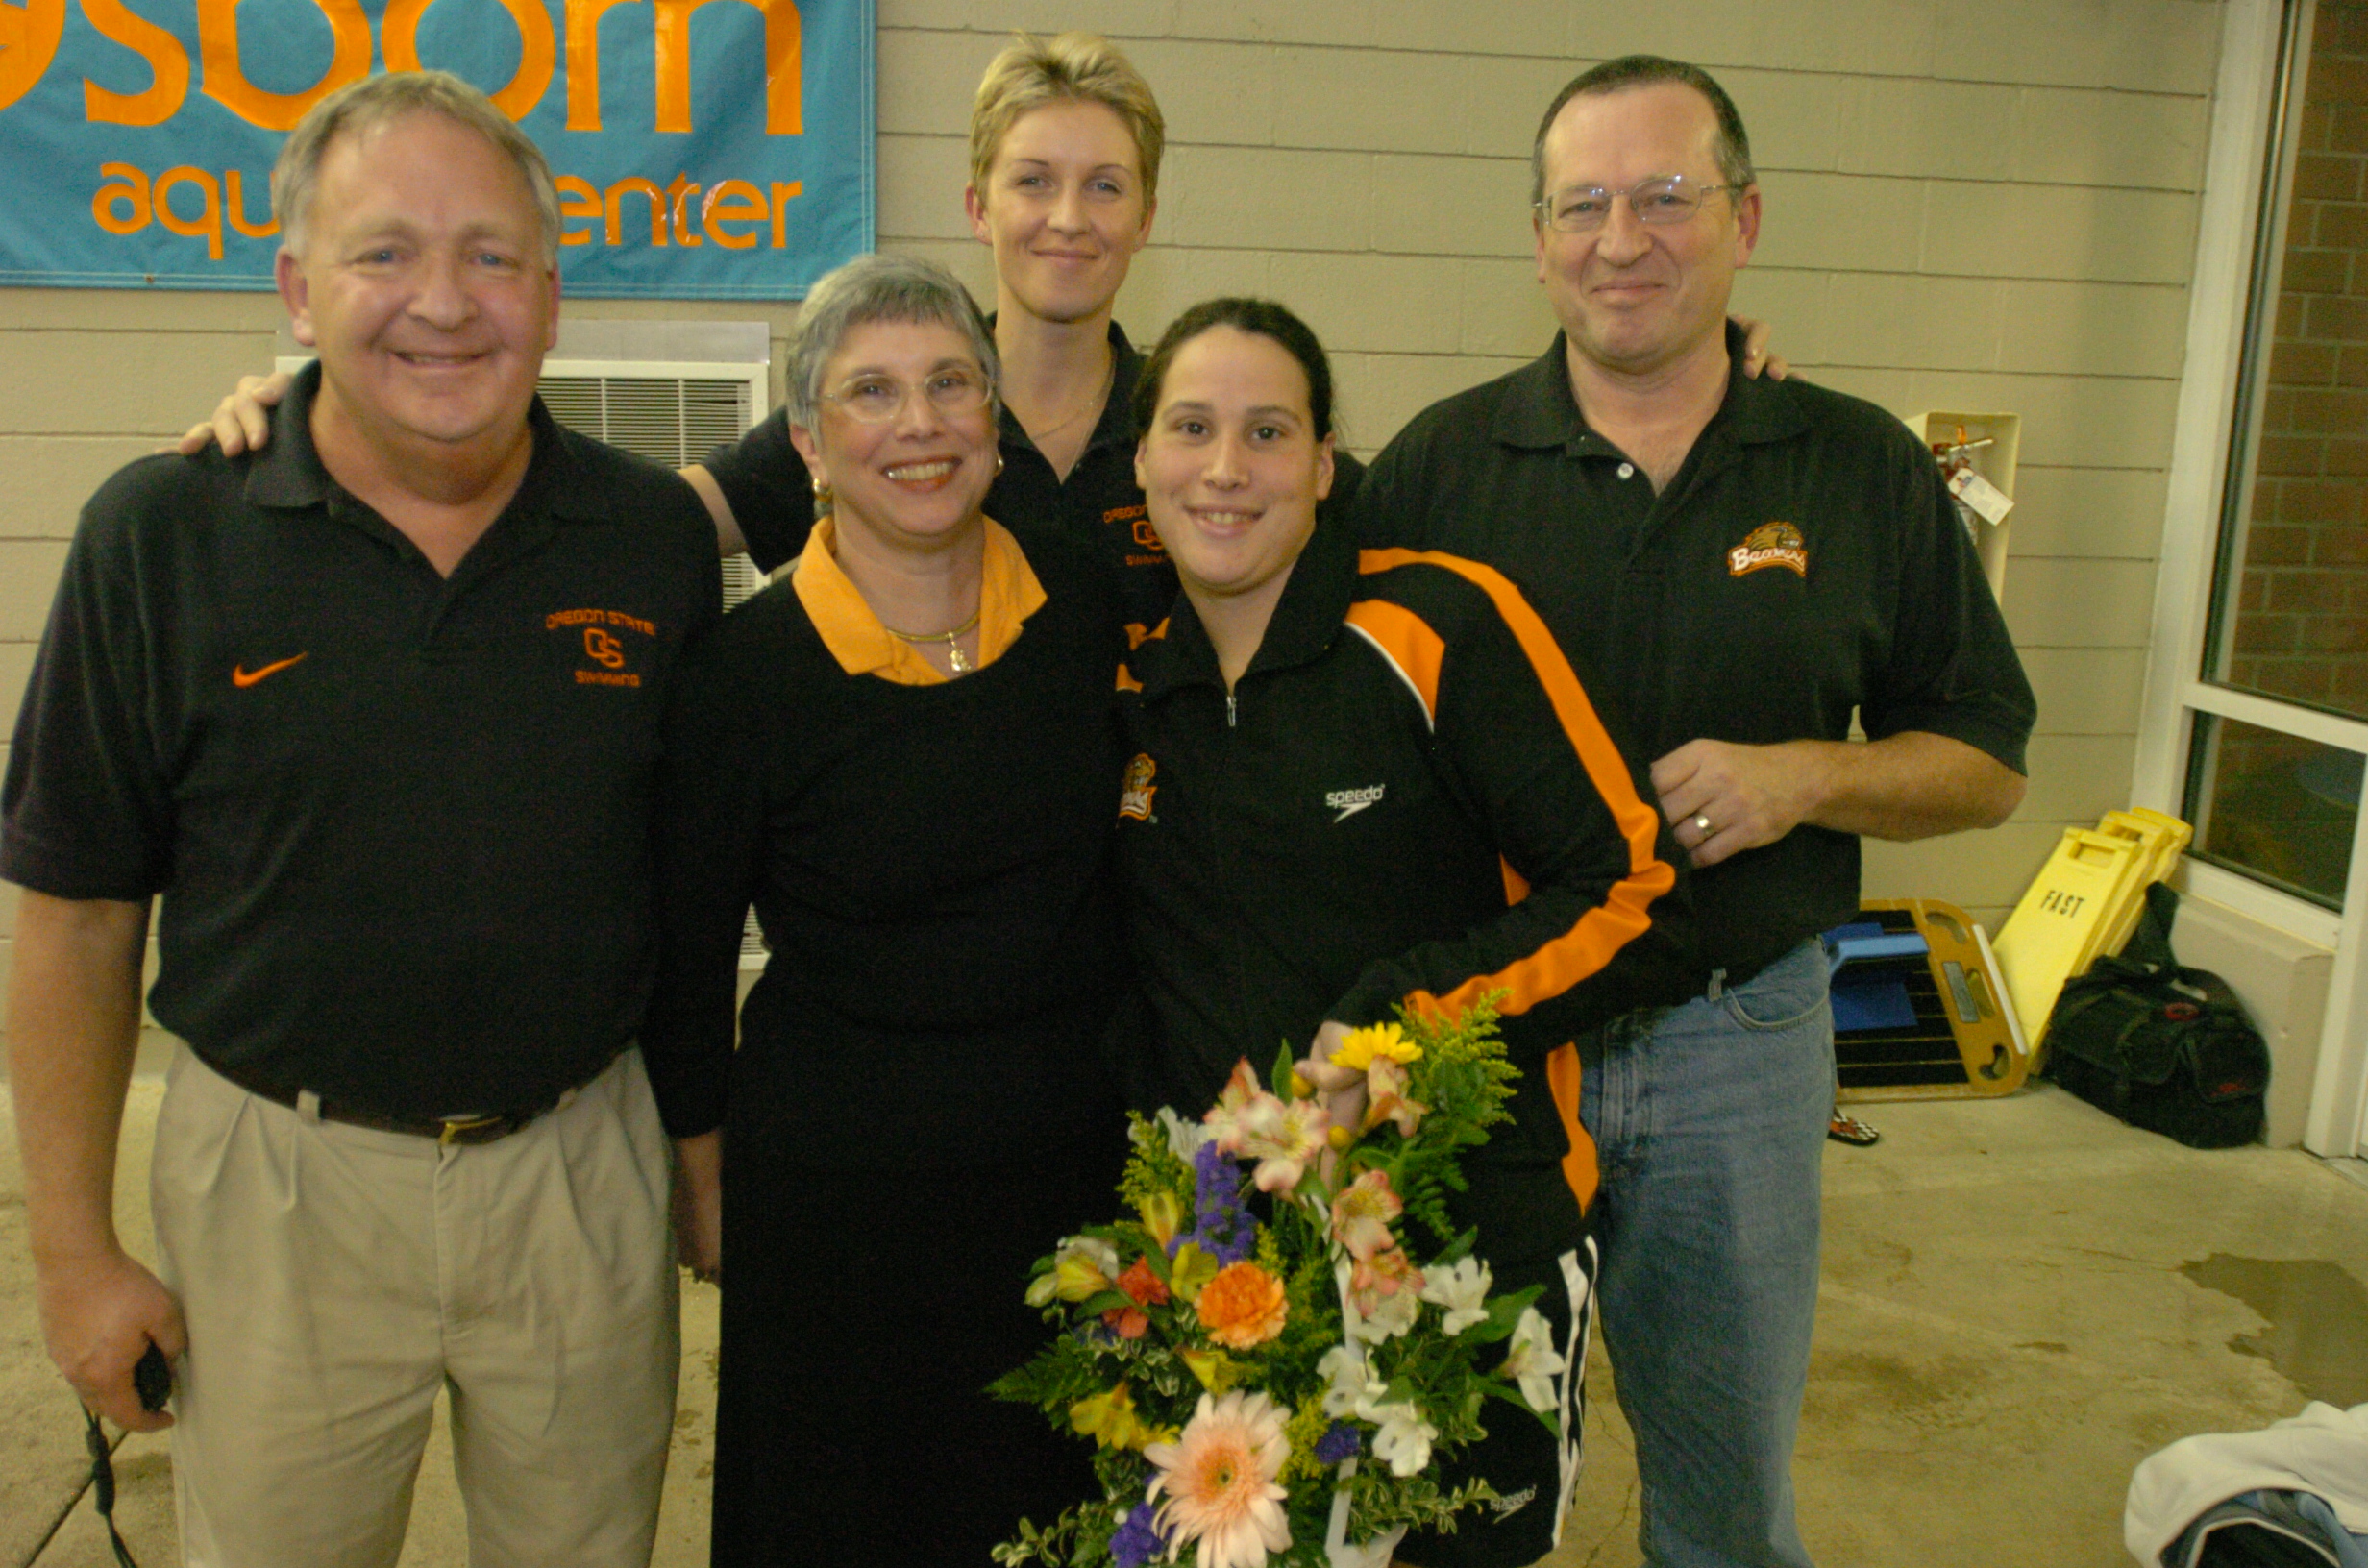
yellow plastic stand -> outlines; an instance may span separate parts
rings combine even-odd
[[[2166,880],[2190,840],[2192,831],[2188,823],[2163,813],[2141,807],[2108,812],[2100,821],[2099,832],[2139,840],[2149,850],[2148,881]]]
[[[2108,812],[2098,824],[2100,833],[2136,840],[2147,858],[2142,876],[2134,892],[2115,911],[2098,952],[2116,955],[2123,950],[2144,908],[2143,888],[2150,883],[2168,880],[2193,833],[2189,823],[2145,807]]]
[[[2141,839],[2080,828],[2066,828],[2055,851],[2001,930],[1993,945],[2008,989],[2035,1056],[2042,1045],[2051,1011],[2065,979],[2084,971],[2101,950],[2123,903],[2137,904],[2155,858]]]

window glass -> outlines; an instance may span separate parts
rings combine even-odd
[[[2294,176],[2284,198],[2284,248],[2260,257],[2263,276],[2254,306],[2221,560],[2204,677],[2224,685],[2368,719],[2368,0],[2320,0],[2306,54],[2287,79],[2284,136],[2294,156]]]
[[[2360,754],[2232,720],[2198,713],[2187,814],[2197,830],[2189,852],[2334,910],[2341,907],[2361,788],[2363,759]]]

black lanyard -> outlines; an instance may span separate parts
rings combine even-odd
[[[91,1484],[94,1492],[96,1510],[106,1525],[117,1568],[138,1568],[116,1526],[113,1516],[115,1501],[115,1480],[111,1459],[111,1448],[96,1412],[86,1409],[86,1445],[91,1458]]]

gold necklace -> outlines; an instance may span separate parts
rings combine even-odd
[[[981,611],[974,609],[970,618],[950,631],[924,634],[911,633],[882,625],[882,630],[909,645],[943,643],[946,647],[951,672],[955,674],[970,673],[973,667],[958,646],[958,639],[967,634],[978,625]]]
[[[1028,432],[1031,441],[1041,445],[1042,440],[1064,430],[1089,414],[1097,412],[1104,407],[1115,381],[1116,353],[1112,351],[1105,372],[1105,379],[1091,401],[1055,424]]]

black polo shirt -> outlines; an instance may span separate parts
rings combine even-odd
[[[2036,707],[2002,620],[1927,451],[1900,421],[1868,403],[1804,382],[1732,376],[1723,403],[1665,491],[1581,419],[1560,337],[1527,367],[1432,405],[1378,456],[1360,499],[1368,542],[1454,551],[1502,568],[1531,598],[1584,668],[1594,670],[1647,763],[1698,737],[1750,744],[1849,737],[1853,708],[1872,738],[1916,729],[1959,739],[2020,772]],[[1858,910],[1860,851],[1856,836],[1803,825],[1778,843],[1736,855],[1694,879],[1708,963],[1742,975]]]
[[[648,842],[653,776],[667,689],[685,638],[717,619],[721,592],[711,522],[677,476],[559,428],[535,404],[533,459],[516,496],[447,580],[401,533],[337,485],[320,465],[308,424],[318,370],[307,371],[275,413],[271,443],[250,457],[143,458],[111,478],[85,509],[19,719],[0,809],[0,876],[60,898],[139,901],[162,894],[154,1015],[208,1060],[247,1077],[385,1115],[430,1116],[537,1107],[599,1068],[638,1028],[654,965]]]
[[[1004,466],[985,499],[985,514],[1011,527],[1048,524],[1088,546],[1112,571],[1123,621],[1140,634],[1164,619],[1179,588],[1175,571],[1150,524],[1134,471],[1135,438],[1131,408],[1144,359],[1114,322],[1107,329],[1115,362],[1108,396],[1087,446],[1064,480],[1006,405],[1000,409],[999,443]],[[811,476],[790,439],[785,406],[777,407],[735,443],[719,446],[703,462],[729,502],[752,558],[768,574],[802,551],[814,520]],[[1356,458],[1342,452],[1326,511],[1346,506],[1364,471]]]
[[[1115,362],[1109,394],[1086,447],[1064,480],[1006,406],[1001,408],[999,440],[1004,466],[985,499],[986,515],[1008,524],[1048,524],[1091,546],[1115,571],[1124,620],[1147,628],[1163,617],[1178,587],[1173,568],[1147,520],[1144,497],[1135,481],[1131,403],[1144,359],[1114,322],[1107,330]],[[802,551],[814,518],[810,476],[790,439],[785,406],[777,407],[736,443],[718,447],[703,462],[730,503],[752,559],[768,573]]]

